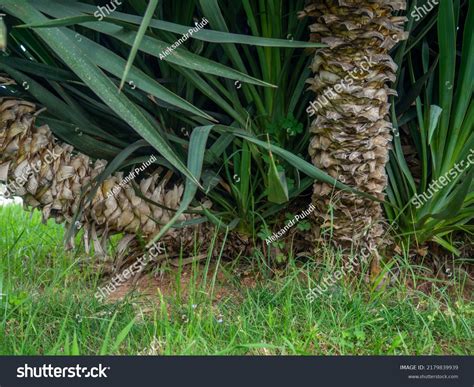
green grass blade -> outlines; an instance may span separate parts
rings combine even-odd
[[[113,316],[111,320],[108,325],[102,345],[100,350],[99,355],[103,356],[108,354],[108,350],[109,346],[111,329],[114,323],[117,316],[117,311]]]
[[[75,330],[74,332],[71,349],[71,355],[74,356],[79,356],[80,354],[79,346],[77,336],[77,334]]]
[[[131,319],[133,320],[128,324],[120,331],[111,348],[110,353],[115,353],[119,348],[121,344],[126,338],[135,324],[135,319]]]

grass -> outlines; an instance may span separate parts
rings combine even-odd
[[[455,283],[428,278],[423,267],[411,266],[401,258],[397,263],[400,268],[399,280],[390,286],[379,290],[371,290],[363,276],[342,278],[334,288],[311,303],[306,298],[309,286],[314,286],[314,280],[331,274],[338,267],[337,256],[323,263],[290,261],[285,268],[267,269],[267,274],[256,276],[258,264],[264,265],[263,261],[243,259],[232,263],[214,261],[177,268],[167,264],[159,269],[162,277],[168,279],[167,288],[148,286],[147,292],[131,291],[122,299],[100,304],[94,297],[98,285],[103,285],[106,279],[100,278],[97,266],[89,264],[81,248],[66,254],[61,243],[64,228],[53,223],[41,225],[39,214],[30,215],[17,206],[0,207],[0,309],[0,354],[30,355],[43,354],[177,354],[181,355],[308,354],[324,355],[353,354],[473,354],[473,302],[462,295],[467,293],[460,278]],[[147,274],[143,280],[153,284],[153,274]]]

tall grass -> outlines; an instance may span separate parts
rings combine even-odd
[[[0,207],[0,294],[0,354],[252,354],[472,354],[473,303],[463,296],[462,278],[447,282],[430,279],[427,268],[411,266],[402,258],[397,258],[401,275],[389,288],[373,289],[364,280],[365,274],[344,278],[326,293],[310,303],[307,298],[308,290],[343,264],[337,255],[323,261],[319,256],[310,263],[290,261],[285,269],[270,268],[262,278],[255,259],[247,257],[237,262],[204,263],[178,268],[165,265],[146,275],[149,282],[156,275],[167,279],[161,289],[154,284],[146,291],[131,291],[120,299],[101,304],[94,297],[95,290],[108,278],[100,278],[97,268],[81,264],[85,258],[81,249],[68,254],[61,247],[63,229],[55,224],[41,225],[39,214],[29,215],[16,206]]]

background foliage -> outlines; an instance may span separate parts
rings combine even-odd
[[[389,220],[398,222],[404,241],[419,244],[429,241],[438,243],[455,254],[460,253],[452,242],[452,231],[461,231],[472,235],[474,211],[474,167],[467,167],[469,151],[474,149],[474,105],[472,96],[474,88],[474,1],[441,1],[438,7],[430,7],[431,1],[409,1],[409,40],[400,44],[394,55],[400,68],[397,83],[398,99],[393,98],[392,119],[399,136],[394,136],[394,149],[388,170],[390,181],[388,192],[389,201],[397,207],[386,207]],[[441,190],[433,189],[434,193],[431,199],[419,209],[411,202],[416,194],[422,194],[428,191],[430,185],[450,173],[460,161],[464,161],[464,170]],[[417,11],[417,7],[427,9],[434,8],[431,12]],[[414,15],[426,15],[420,19]]]
[[[297,12],[303,8],[304,0],[227,1],[207,0],[179,2],[170,1],[150,2],[135,0],[125,2],[100,23],[93,15],[98,5],[105,6],[108,2],[52,0],[39,0],[17,4],[11,0],[5,0],[2,7],[7,14],[9,41],[7,52],[0,58],[0,69],[16,78],[18,85],[0,92],[34,100],[48,109],[40,117],[41,122],[48,123],[57,136],[88,155],[113,161],[107,172],[128,168],[147,159],[153,147],[162,154],[157,163],[175,172],[175,179],[186,178],[187,187],[181,210],[185,212],[196,196],[207,195],[213,202],[212,212],[202,211],[203,219],[226,225],[254,238],[264,238],[269,232],[268,224],[282,221],[292,202],[310,195],[312,180],[318,178],[342,186],[307,162],[308,120],[305,110],[312,96],[304,90],[314,45],[308,42],[307,21],[297,19]],[[473,169],[467,170],[418,210],[412,203],[413,197],[426,191],[430,183],[446,173],[474,147],[473,125],[474,111],[472,100],[474,59],[473,37],[474,7],[472,0],[443,1],[418,21],[412,16],[416,7],[429,6],[429,1],[411,0],[408,9],[410,37],[392,52],[399,67],[396,87],[399,95],[392,102],[392,119],[397,134],[388,171],[390,181],[386,209],[388,219],[406,244],[434,241],[454,252],[458,252],[450,238],[454,230],[472,233],[472,219],[474,215]],[[204,17],[210,24],[178,48],[175,53],[160,61],[159,54]],[[119,94],[120,79],[126,85]]]

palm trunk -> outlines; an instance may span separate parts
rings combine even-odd
[[[316,97],[307,111],[313,120],[310,129],[313,136],[308,150],[314,164],[332,176],[353,187],[383,199],[387,181],[385,166],[388,161],[392,127],[388,117],[390,105],[388,101],[389,96],[396,93],[386,85],[395,80],[396,65],[387,53],[400,40],[407,37],[402,28],[406,18],[391,15],[393,11],[406,9],[406,1],[371,0],[311,0],[300,16],[313,18],[314,22],[310,27],[312,41],[323,43],[329,46],[316,52],[312,65],[314,76],[307,81]],[[314,186],[313,202],[316,208],[314,232],[316,240],[328,239],[328,229],[332,227],[330,238],[337,247],[347,251],[354,248],[367,248],[373,250],[381,246],[384,232],[382,208],[379,203],[349,193],[336,190],[328,184],[316,182]]]

